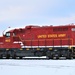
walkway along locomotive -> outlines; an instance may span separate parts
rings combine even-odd
[[[25,28],[21,28],[8,30],[8,31],[4,33],[2,37],[0,37],[0,58],[6,57],[7,58],[13,57],[11,58],[15,59],[17,57],[21,58],[24,57],[36,57],[36,56],[40,57],[45,56],[50,59],[54,58],[55,57],[57,58],[62,57],[66,57],[67,59],[71,58],[75,58],[75,25],[63,25],[61,26],[41,26],[43,27],[37,26],[26,26]]]

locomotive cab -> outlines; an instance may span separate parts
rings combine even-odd
[[[11,34],[10,32],[6,32],[6,34],[4,35],[6,38],[10,38]]]
[[[6,34],[2,34],[7,38],[14,37],[15,35],[16,34],[12,31],[13,32],[9,31],[7,32],[4,33]]]
[[[21,46],[19,42],[18,44],[19,38],[19,37],[14,34],[16,33],[12,32],[15,30],[11,30],[7,31],[3,33],[3,37],[1,37],[2,41],[1,39],[0,42],[3,44],[0,44],[1,49],[2,48],[9,49],[17,48],[21,48]],[[17,41],[17,43],[14,42]]]

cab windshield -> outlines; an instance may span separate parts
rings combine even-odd
[[[10,32],[6,32],[5,36],[8,37],[10,37]]]

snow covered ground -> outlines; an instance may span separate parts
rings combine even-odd
[[[16,60],[10,59],[8,60],[4,59],[2,60],[1,58],[0,63],[0,75],[75,75],[75,60]]]

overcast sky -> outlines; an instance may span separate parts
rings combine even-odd
[[[24,27],[24,26],[32,24],[33,25],[59,25],[66,24],[75,23],[75,0],[0,0],[0,35],[2,32],[3,31],[10,26],[11,27],[22,27],[20,26]]]

